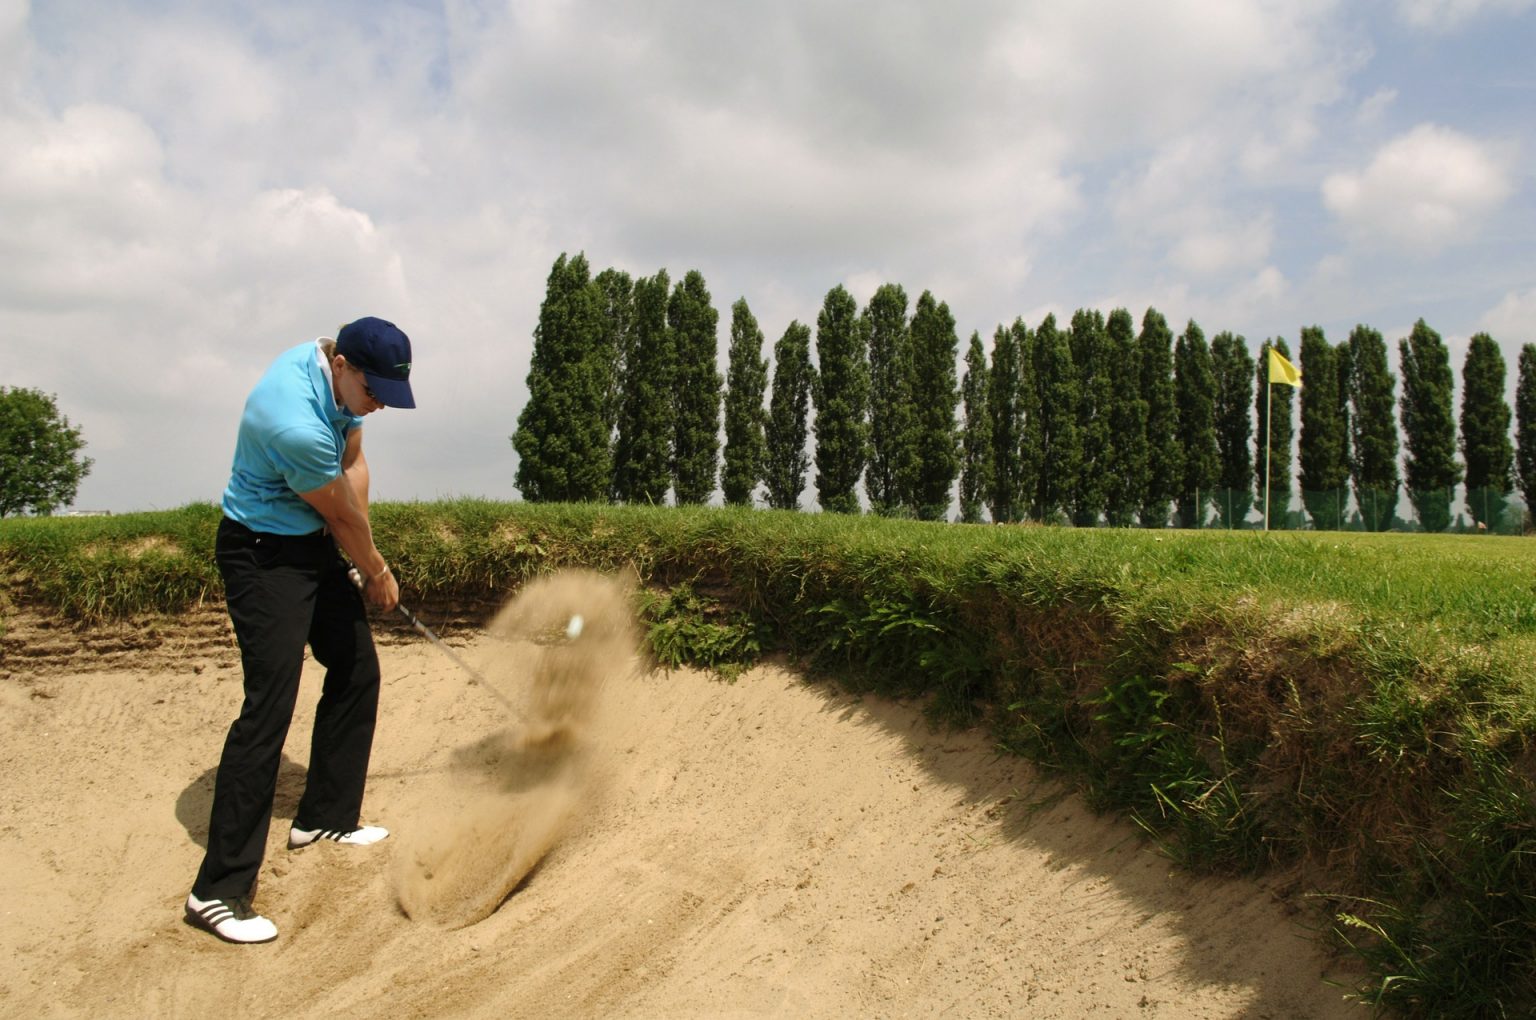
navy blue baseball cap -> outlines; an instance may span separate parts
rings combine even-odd
[[[380,403],[394,408],[415,408],[414,398],[408,381],[412,358],[409,337],[392,323],[376,317],[364,317],[343,326],[336,336],[336,353],[344,356],[349,364],[363,372],[368,382],[368,386]]]

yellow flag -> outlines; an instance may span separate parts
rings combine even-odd
[[[1279,353],[1277,349],[1269,347],[1268,378],[1271,384],[1277,383],[1297,387],[1301,385],[1301,373],[1291,362]]]

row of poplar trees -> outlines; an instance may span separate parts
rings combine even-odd
[[[1019,320],[995,330],[989,354],[974,331],[957,379],[958,335],[949,307],[924,291],[913,308],[900,285],[882,285],[862,310],[842,285],[829,290],[816,321],[814,365],[811,327],[792,321],[774,345],[771,386],[763,333],[744,298],[732,306],[726,379],[717,371],[718,317],[701,273],[691,271],[673,285],[666,270],[638,279],[609,268],[593,276],[584,255],[560,255],[551,271],[535,334],[526,403],[511,440],[519,456],[516,484],[526,500],[638,503],[704,504],[719,487],[727,504],[751,505],[760,487],[768,507],[797,510],[813,465],[818,501],[824,510],[857,514],[863,496],[874,513],[943,520],[958,497],[960,519],[1164,527],[1173,515],[1182,526],[1240,526],[1255,507],[1282,527],[1291,501],[1296,388],[1268,383],[1268,350],[1292,357],[1283,338],[1264,342],[1255,361],[1243,338],[1224,331],[1208,341],[1192,320],[1176,338],[1161,313],[1149,308],[1138,329],[1129,311],[1076,311],[1065,328],[1050,314],[1034,329]],[[1470,509],[1479,522],[1501,512],[1516,474],[1501,353],[1485,334],[1474,337],[1466,360],[1459,462],[1448,351],[1422,320],[1399,346],[1405,379],[1399,405],[1382,335],[1362,325],[1336,347],[1316,327],[1302,330],[1298,482],[1314,528],[1343,528],[1352,490],[1360,524],[1391,528],[1402,484],[1424,529],[1441,530],[1451,522],[1452,489],[1466,479]],[[1521,356],[1521,435],[1536,425],[1536,345]],[[1536,443],[1520,443],[1519,476],[1536,484]],[[1401,478],[1396,409],[1405,435]]]

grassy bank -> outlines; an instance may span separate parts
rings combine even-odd
[[[1368,959],[1373,977],[1365,997],[1409,1016],[1522,1016],[1536,999],[1536,691],[1530,657],[1536,638],[1536,543],[1501,537],[972,527],[759,511],[551,506],[458,501],[433,504],[381,504],[374,509],[376,535],[414,607],[440,599],[499,597],[528,577],[566,564],[635,570],[646,583],[642,608],[657,659],[710,665],[728,675],[766,653],[783,652],[849,686],[927,700],[940,720],[989,725],[1000,743],[1079,784],[1097,806],[1130,813],[1178,860],[1193,869],[1242,872],[1293,864],[1311,878],[1326,925]],[[176,612],[221,592],[211,555],[216,509],[195,508],[110,518],[0,521],[2,598],[44,604],[85,623],[149,611]]]

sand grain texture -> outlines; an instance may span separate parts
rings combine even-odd
[[[425,641],[382,648],[385,687],[365,817],[396,832],[371,850],[320,845],[289,854],[283,840],[300,792],[319,669],[308,663],[256,903],[282,930],[270,946],[230,947],[184,924],[179,911],[202,852],[215,761],[241,697],[238,667],[226,657],[96,671],[21,668],[0,676],[0,913],[0,1015],[35,1017],[535,1017],[995,1017],[1324,1018],[1365,1015],[1322,979],[1350,980],[1261,884],[1180,876],[1125,822],[1102,818],[1040,781],[1025,763],[995,756],[984,733],[933,733],[915,708],[809,685],[781,667],[759,667],[731,686],[694,671],[635,673],[621,660],[591,688],[537,687],[541,651],[522,625],[459,646],[525,708],[523,721],[561,715],[565,736],[530,742],[499,705]],[[569,605],[551,599],[549,625],[565,626]]]

